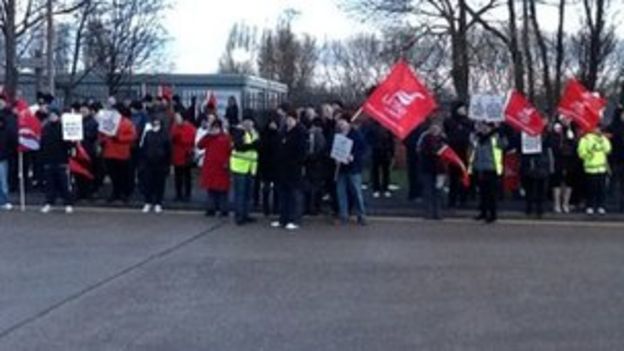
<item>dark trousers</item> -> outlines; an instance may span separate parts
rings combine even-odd
[[[77,199],[88,199],[92,197],[94,190],[94,181],[81,176],[75,176],[76,194]]]
[[[525,181],[526,199],[526,214],[532,214],[534,209],[539,217],[544,213],[544,203],[546,195],[546,178],[539,178],[527,177]]]
[[[440,195],[441,191],[437,186],[437,175],[435,174],[424,173],[422,176],[422,187],[424,195],[425,217],[431,219],[441,219],[441,202]]]
[[[304,198],[305,204],[305,213],[314,216],[318,215],[321,211],[322,200],[323,194],[323,181],[311,179],[311,180],[306,181]]]
[[[176,166],[174,169],[175,184],[176,194],[176,199],[186,200],[190,200],[191,195],[192,183],[192,167],[189,165],[185,166]]]
[[[390,173],[391,159],[384,155],[374,155],[372,161],[371,175],[372,187],[373,192],[385,192],[389,190],[390,178]]]
[[[497,219],[497,215],[498,185],[499,181],[497,173],[494,171],[484,171],[477,174],[478,183],[480,192],[480,202],[479,200],[480,217],[492,221]]]
[[[60,196],[64,202],[64,205],[71,205],[71,198],[69,190],[69,186],[68,169],[67,165],[51,164],[45,164],[43,167],[46,183],[46,204],[53,205],[55,204],[57,198]]]
[[[145,165],[144,171],[145,171],[144,183],[145,189],[145,203],[152,205],[162,205],[164,196],[166,181],[168,170],[161,165]]]
[[[263,180],[261,185],[262,189],[262,201],[263,215],[268,216],[278,213],[279,205],[279,199],[276,183],[272,181],[268,180]]]
[[[606,187],[606,174],[587,174],[588,193],[587,196],[587,207],[589,208],[596,209],[605,207]]]
[[[112,200],[127,200],[131,194],[131,185],[134,181],[130,173],[130,160],[123,160],[107,159],[105,162],[108,174],[112,182],[113,189],[110,198]],[[146,175],[146,179],[150,178],[150,175]]]
[[[237,224],[244,224],[250,217],[250,206],[252,198],[252,186],[254,177],[250,174],[233,174],[234,192],[234,204],[235,220]]]
[[[223,215],[227,215],[229,211],[228,200],[228,192],[209,190],[207,193],[207,213],[214,213],[219,212]]]
[[[413,200],[422,197],[422,187],[421,183],[419,179],[420,175],[418,160],[418,155],[416,151],[411,148],[407,148],[407,165],[408,186],[409,190],[408,199]]]
[[[280,208],[279,210],[280,214],[279,223],[284,226],[291,223],[296,224],[300,224],[302,215],[301,212],[301,192],[300,187],[294,184],[286,183],[278,183],[278,189]]]
[[[455,168],[451,168],[449,172],[449,207],[463,206],[466,204],[468,195],[468,190],[462,183],[463,173]]]

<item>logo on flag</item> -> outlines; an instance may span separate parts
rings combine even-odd
[[[401,59],[393,68],[391,72],[384,82],[376,89],[363,106],[363,111],[378,121],[385,127],[398,137],[403,140],[410,132],[424,121],[437,107],[437,103],[431,94],[405,61]]]
[[[582,84],[575,79],[570,79],[566,85],[563,96],[558,107],[559,113],[569,118],[578,124],[585,131],[593,130],[599,123],[603,112],[608,102],[598,94],[587,90]]]
[[[20,110],[18,117],[19,121],[18,122],[19,151],[21,152],[36,151],[40,149],[40,143],[42,128],[40,121],[34,116],[31,114],[29,109]]]
[[[519,131],[524,132],[532,136],[541,135],[546,125],[545,121],[537,109],[533,107],[527,99],[518,91],[513,91],[509,97],[505,109],[505,117],[508,124]]]

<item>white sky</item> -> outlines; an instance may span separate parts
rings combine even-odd
[[[214,73],[218,67],[218,61],[224,50],[230,29],[235,23],[243,21],[261,28],[274,27],[277,19],[284,10],[291,8],[298,10],[302,13],[294,22],[295,31],[315,35],[319,40],[328,39],[340,39],[365,29],[362,25],[351,20],[338,8],[336,0],[174,0],[174,5],[167,18],[166,25],[172,39],[169,46],[175,71],[179,73]]]

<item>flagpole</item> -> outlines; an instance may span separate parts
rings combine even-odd
[[[363,107],[360,107],[355,113],[352,118],[351,121],[351,123],[355,122],[363,113]]]
[[[26,209],[25,185],[24,168],[24,159],[23,152],[20,151],[18,154],[18,166],[19,170],[18,172],[19,176],[20,198],[20,209],[23,213]]]

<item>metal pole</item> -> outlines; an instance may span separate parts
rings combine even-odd
[[[25,186],[25,182],[23,152],[20,151],[18,155],[18,167],[20,194],[20,209],[23,213],[26,209],[26,201]]]
[[[54,55],[54,43],[55,35],[54,30],[53,7],[53,0],[47,0],[46,7],[47,35],[46,45],[47,45],[46,55],[47,81],[47,88],[49,93],[53,95],[55,94],[55,78]]]

